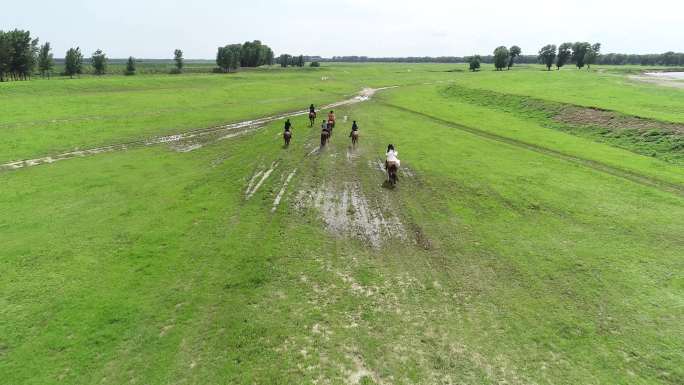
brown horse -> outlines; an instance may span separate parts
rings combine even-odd
[[[283,135],[284,140],[285,144],[285,147],[289,146],[292,136],[291,131],[285,131]]]
[[[313,112],[313,111],[309,113],[310,127],[314,127],[313,126],[315,122],[316,116],[316,112]]]
[[[351,135],[352,141],[352,146],[355,146],[358,142],[359,138],[359,134],[358,131],[352,131]]]
[[[326,130],[322,130],[321,133],[321,142],[320,146],[323,147],[326,145],[330,137],[330,132]]]
[[[397,175],[398,169],[397,164],[393,162],[391,163],[386,164],[386,168],[388,173],[388,181],[392,186],[396,185],[398,179]]]

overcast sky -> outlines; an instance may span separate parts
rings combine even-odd
[[[659,0],[651,3],[640,0],[595,0],[591,1],[491,0],[469,1],[449,0],[282,0],[109,0],[34,0],[30,2],[3,1],[0,14],[0,29],[28,29],[42,41],[50,41],[58,58],[70,47],[79,45],[86,56],[101,47],[110,57],[169,58],[174,48],[182,48],[186,58],[215,58],[216,46],[257,39],[271,46],[276,53],[321,55],[410,56],[462,56],[476,53],[489,55],[497,45],[520,45],[524,54],[535,54],[543,44],[578,40],[603,43],[603,52],[658,53],[670,50],[684,52],[684,0]]]

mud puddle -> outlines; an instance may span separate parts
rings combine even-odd
[[[300,191],[297,195],[296,200],[299,209],[314,208],[320,213],[327,229],[333,234],[360,239],[373,247],[378,248],[392,240],[407,241],[406,228],[398,216],[394,214],[391,206],[387,199],[369,197],[363,193],[360,185],[356,182],[346,182],[338,189],[328,185],[323,185],[316,189]]]

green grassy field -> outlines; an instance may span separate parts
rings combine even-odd
[[[634,84],[614,73],[564,71],[545,73],[534,66],[506,72],[448,72],[463,65],[330,65],[316,70],[258,70],[229,75],[111,77],[1,84],[0,163],[261,117],[349,98],[365,87],[401,86],[377,93],[371,100],[336,109],[340,122],[328,147],[318,149],[319,129],[309,127],[305,117],[294,118],[294,139],[289,149],[282,146],[282,120],[228,139],[198,141],[194,151],[180,152],[175,144],[158,144],[0,173],[0,376],[6,384],[626,384],[681,384],[684,380],[684,178],[679,149],[655,143],[607,139],[553,126],[548,110],[521,109],[517,104],[488,103],[482,90],[558,103],[602,108],[657,119],[651,123],[682,122],[684,93],[648,84]],[[398,187],[387,188],[379,165],[388,142],[397,145],[403,163]],[[347,136],[352,118],[359,121],[362,141],[352,149]]]

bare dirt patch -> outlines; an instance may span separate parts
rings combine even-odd
[[[670,123],[620,114],[615,112],[592,108],[586,108],[575,106],[563,106],[554,117],[554,120],[561,122],[575,125],[594,126],[607,128],[614,130],[635,129],[643,132],[647,132],[655,129],[684,134],[684,124],[680,124]]]

